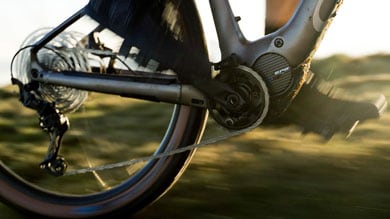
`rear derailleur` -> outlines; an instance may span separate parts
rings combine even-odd
[[[69,127],[69,121],[67,117],[59,112],[55,107],[55,104],[47,102],[36,97],[33,92],[37,90],[39,86],[35,81],[25,85],[16,79],[12,79],[13,84],[18,85],[20,93],[20,100],[24,106],[37,111],[39,118],[39,124],[43,131],[47,132],[50,138],[50,142],[47,153],[45,158],[39,165],[40,168],[55,176],[60,176],[64,175],[68,165],[64,158],[59,154],[62,138]]]

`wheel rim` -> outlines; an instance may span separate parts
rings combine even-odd
[[[3,116],[0,120],[0,126],[4,130],[0,146],[1,154],[2,189],[0,194],[13,204],[37,213],[43,213],[49,216],[74,217],[102,214],[132,203],[133,209],[140,208],[160,196],[174,181],[175,177],[185,165],[190,152],[179,155],[146,162],[142,164],[142,168],[124,167],[109,173],[99,172],[94,172],[81,176],[71,176],[67,179],[62,178],[54,178],[39,170],[38,164],[45,155],[48,143],[48,138],[37,126],[37,118],[35,112],[25,108],[17,101],[15,88],[8,87],[1,90],[2,99],[7,99],[7,104],[0,105],[0,112]],[[75,113],[70,116],[71,124],[71,130],[65,136],[61,152],[69,158],[70,169],[115,163],[113,159],[106,156],[114,151],[121,160],[128,160],[135,157],[149,156],[155,151],[164,151],[176,148],[195,141],[200,136],[205,114],[203,110],[182,106],[174,107],[159,103],[157,111],[154,106],[158,103],[153,103],[126,99],[99,94],[92,94],[90,99]],[[161,190],[140,199],[140,196],[145,196],[145,189]],[[137,127],[129,127],[123,121],[126,114],[128,121],[133,121]],[[150,123],[151,118],[155,118],[151,129],[145,129],[144,124]],[[192,129],[199,131],[186,137],[184,132]],[[164,186],[156,186],[156,180],[166,180]],[[114,141],[125,137],[130,138],[132,143],[129,150],[129,140]],[[111,207],[107,207],[107,196],[117,200],[110,201]],[[165,131],[161,131],[161,124],[169,124]],[[133,130],[138,128],[134,133],[128,134],[126,130]],[[108,125],[109,129],[101,129],[102,124]],[[147,137],[141,137],[144,133],[148,133]],[[86,126],[91,131],[85,132]],[[126,155],[133,154],[130,158]],[[101,115],[111,115],[106,117]],[[197,30],[196,34],[201,33]],[[15,112],[19,113],[18,117]]]

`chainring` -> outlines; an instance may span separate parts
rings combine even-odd
[[[245,103],[237,110],[232,109],[231,107],[227,107],[215,101],[211,100],[210,114],[214,119],[218,123],[226,128],[233,130],[239,130],[260,125],[268,113],[269,103],[269,95],[267,87],[265,83],[258,73],[248,67],[241,65],[233,67],[228,67],[222,68],[219,74],[214,78],[227,85],[234,91],[241,96]],[[234,104],[235,100],[227,92],[223,97],[227,104]]]

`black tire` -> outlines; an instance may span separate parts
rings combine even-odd
[[[0,104],[0,154],[0,195],[3,201],[11,206],[31,214],[56,218],[85,218],[105,216],[113,214],[133,214],[155,201],[170,189],[188,165],[194,151],[189,151],[175,155],[145,162],[135,171],[130,171],[128,167],[119,168],[112,173],[108,170],[95,176],[93,172],[67,180],[64,176],[55,178],[39,171],[39,159],[43,159],[45,154],[43,150],[47,149],[49,138],[38,129],[35,112],[24,108],[17,100],[18,95],[15,87],[7,87],[0,90],[0,94],[3,104]],[[99,163],[106,160],[106,153],[115,152],[109,147],[105,147],[106,141],[110,145],[112,140],[118,139],[117,134],[122,132],[129,127],[120,122],[123,112],[136,113],[134,120],[137,124],[134,132],[148,130],[151,134],[151,139],[160,139],[153,137],[154,133],[160,127],[153,127],[150,131],[144,127],[148,121],[156,124],[160,117],[159,111],[167,111],[169,125],[163,133],[160,144],[154,149],[156,154],[193,144],[200,141],[207,116],[207,112],[203,109],[185,106],[173,106],[173,113],[165,109],[165,104],[151,103],[144,104],[156,104],[159,108],[162,104],[164,109],[146,113],[144,109],[149,109],[149,105],[143,105],[139,107],[133,107],[133,102],[129,102],[129,107],[118,110],[115,106],[102,102],[96,102],[108,97],[92,94],[93,99],[98,106],[93,105],[81,107],[79,114],[75,113],[75,118],[70,117],[71,124],[70,133],[65,135],[61,153],[66,157],[75,150],[70,160],[68,169],[75,165],[81,165],[76,161],[85,159],[79,146],[91,145],[90,149],[94,154],[89,157]],[[204,49],[203,34],[195,4],[191,1],[180,1],[171,1],[179,5],[178,10],[182,15],[182,24],[191,46]],[[102,175],[109,179],[113,179],[118,176],[119,181],[100,189],[101,182],[96,182],[98,188],[86,186],[88,180],[94,181],[100,179]],[[100,110],[107,110],[111,115],[118,114],[117,121],[111,121],[109,116],[94,116],[82,112],[92,108],[100,115]],[[91,133],[78,132],[72,134],[71,129],[78,126],[82,127],[87,126],[92,128],[91,132],[102,131],[101,133],[92,133],[94,139],[87,139]],[[143,150],[135,144],[147,147],[154,140],[138,143],[130,138],[127,150]],[[84,117],[97,123],[93,125],[82,122]],[[118,147],[117,152],[121,155],[125,154],[123,147]],[[73,187],[81,187],[82,192],[73,192]],[[146,120],[138,120],[139,115],[147,117]],[[104,125],[108,125],[107,129],[98,129]],[[114,129],[116,131],[109,134],[104,133]],[[105,140],[99,138],[108,135]],[[124,178],[123,172],[129,173]],[[120,159],[128,159],[126,155]]]

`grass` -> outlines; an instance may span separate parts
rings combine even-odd
[[[190,166],[181,179],[170,192],[159,201],[139,214],[137,218],[158,218],[162,215],[166,218],[176,218],[185,216],[187,218],[390,218],[390,191],[389,187],[390,161],[390,152],[388,134],[388,128],[390,124],[390,118],[388,114],[378,123],[369,123],[358,128],[359,132],[346,141],[341,136],[337,136],[325,145],[315,136],[300,136],[295,128],[286,128],[274,130],[265,130],[259,129],[238,138],[228,140],[213,146],[199,150]],[[387,130],[369,137],[365,132],[379,128],[387,128]]]
[[[344,135],[337,135],[327,142],[313,134],[303,135],[297,127],[290,126],[279,128],[258,128],[249,133],[199,149],[188,168],[174,187],[158,201],[136,214],[133,218],[204,218],[208,219],[227,218],[362,218],[390,218],[390,113],[388,110],[381,119],[360,124],[350,138],[346,139]],[[328,60],[316,60],[312,68],[322,70],[321,74],[327,75],[329,67],[334,71],[353,72],[343,79],[335,77],[334,82],[360,96],[381,92],[385,94],[388,101],[390,96],[389,64],[387,70],[382,65],[379,70],[375,71],[378,60],[386,60],[379,63],[390,63],[389,56],[375,56],[355,59],[347,57],[333,57]],[[133,105],[133,102],[124,103],[109,99],[101,99],[90,104],[94,114],[80,114],[75,116],[75,123],[82,121],[83,116],[90,117],[99,124],[106,124],[112,121],[124,129],[128,128],[129,123],[136,121],[139,125],[148,121],[138,121],[142,115],[153,119],[158,112],[144,105]],[[147,144],[159,140],[159,134],[153,137],[149,134],[159,129],[157,123],[163,123],[167,121],[158,121],[151,130],[141,130],[132,137],[136,139],[135,145],[142,145],[134,148],[142,151],[143,139],[148,138]],[[0,205],[1,216],[8,219],[26,218],[4,205]],[[44,142],[33,130],[25,129],[21,134],[31,133],[28,138]],[[141,113],[131,119],[124,121],[120,116],[130,110],[134,113]],[[355,72],[356,65],[371,66],[369,72]],[[102,117],[99,111],[103,109],[109,109],[111,113],[109,117]],[[80,143],[76,131],[68,141]],[[208,137],[214,135],[214,128],[205,130]],[[127,133],[118,133],[115,129],[115,138],[124,137]],[[3,110],[9,102],[7,98],[0,106]],[[33,156],[41,155],[42,151],[35,149]],[[94,127],[90,133],[98,132],[100,127]],[[0,120],[0,128],[8,121]],[[22,120],[21,126],[29,122]],[[108,158],[97,155],[103,160]],[[120,140],[119,144],[127,144]],[[382,78],[377,81],[372,78]],[[0,136],[5,135],[1,131]]]

